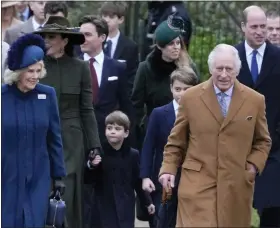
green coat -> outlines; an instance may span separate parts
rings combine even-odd
[[[44,61],[47,72],[47,76],[39,81],[42,83],[54,87],[56,91],[59,108],[61,123],[65,165],[66,165],[67,177],[65,178],[66,190],[63,198],[66,202],[67,207],[67,211],[66,215],[69,228],[82,228],[83,224],[82,220],[83,216],[82,212],[83,200],[83,177],[85,154],[89,149],[100,147],[100,143],[99,138],[97,124],[92,103],[92,86],[90,72],[88,63],[84,61],[66,56],[56,59],[47,56]]]
[[[65,160],[67,173],[68,175],[75,172],[79,168],[82,161],[80,156],[84,153],[85,149],[88,150],[92,148],[100,147],[99,137],[97,129],[97,124],[92,103],[92,93],[90,72],[88,63],[78,59],[65,56],[61,57],[63,58],[55,59],[46,56],[45,65],[48,75],[39,82],[54,87],[56,91],[59,108],[61,122],[64,151]]]

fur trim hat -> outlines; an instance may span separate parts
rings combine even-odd
[[[8,52],[7,62],[8,68],[12,71],[14,71],[22,69],[27,67],[40,61],[44,59],[45,53],[45,45],[44,41],[41,36],[33,34],[27,34],[23,36],[22,36],[15,41],[10,47],[9,51]]]
[[[183,31],[184,25],[182,18],[176,17],[174,15],[170,15],[167,20],[162,22],[156,29],[155,32],[155,42],[161,47],[163,47],[170,43],[173,40],[181,35]]]

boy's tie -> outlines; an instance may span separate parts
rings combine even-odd
[[[104,50],[105,55],[108,55],[106,56],[111,57],[112,42],[111,40],[110,40],[108,40],[105,45]]]

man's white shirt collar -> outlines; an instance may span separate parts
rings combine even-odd
[[[224,92],[227,96],[232,97],[233,89],[233,84],[228,90]],[[216,95],[222,92],[214,83],[214,87]]]
[[[102,50],[98,55],[94,57],[95,60],[98,64],[102,66],[104,61],[104,53]],[[84,53],[84,57],[83,55],[85,61],[88,61],[91,57],[86,53]]]
[[[34,31],[38,30],[40,26],[43,26],[43,24],[41,25],[36,21],[34,16],[32,16],[32,23]]]
[[[118,32],[115,36],[111,38],[108,36],[106,40],[106,41],[111,40],[112,42],[113,43],[118,41],[120,35],[120,31],[118,31]]]
[[[249,45],[245,39],[245,46],[246,56],[250,56],[253,52],[255,50],[251,47]],[[257,53],[262,56],[263,58],[266,46],[266,42],[265,42],[257,49],[255,49],[259,52]]]

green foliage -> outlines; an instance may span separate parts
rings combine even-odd
[[[218,44],[220,43],[224,43],[233,45],[236,43],[235,38],[234,40],[232,36],[222,36],[218,37],[215,33],[211,32],[211,31],[201,27],[197,27],[196,33],[193,37],[191,41],[191,44],[189,49],[189,53],[192,59],[195,63],[197,66],[201,76],[201,80],[204,81],[208,79],[209,77],[209,73],[208,66],[207,62],[208,56],[213,48]]]

